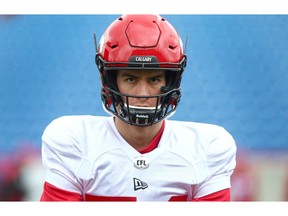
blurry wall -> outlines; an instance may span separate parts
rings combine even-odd
[[[236,200],[288,200],[288,182],[287,171],[288,165],[288,86],[288,16],[283,15],[163,15],[176,27],[184,43],[188,37],[186,52],[188,59],[188,64],[182,83],[182,99],[178,110],[172,119],[206,122],[223,126],[235,137],[240,154],[232,184],[237,185],[232,193]],[[27,15],[7,16],[0,16],[0,181],[11,185],[12,190],[14,197],[4,196],[4,185],[0,191],[0,200],[16,199],[34,200],[40,193],[41,185],[35,195],[28,195],[31,191],[23,179],[28,179],[20,173],[30,173],[29,167],[33,167],[35,179],[27,182],[43,182],[40,154],[42,132],[49,122],[60,116],[84,114],[93,115],[105,115],[100,102],[100,82],[98,72],[94,62],[95,49],[92,35],[96,33],[98,40],[106,28],[119,15]],[[33,158],[38,162],[39,166],[36,170]]]

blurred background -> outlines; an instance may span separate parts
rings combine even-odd
[[[184,43],[188,37],[186,52],[188,59],[188,65],[182,83],[182,99],[178,110],[172,119],[218,124],[226,128],[234,137],[238,147],[237,166],[232,178],[232,201],[288,201],[288,38],[288,16],[284,15],[174,15],[162,14],[178,31]],[[46,126],[54,119],[63,115],[107,115],[102,109],[100,94],[100,82],[98,72],[94,62],[95,50],[92,34],[96,33],[98,40],[108,25],[117,18],[118,14],[101,15],[0,15],[0,201],[39,201],[45,176],[41,161],[41,135]]]

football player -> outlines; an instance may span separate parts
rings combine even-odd
[[[181,98],[181,79],[187,63],[187,59],[180,36],[172,25],[164,18],[159,15],[133,15],[127,14],[119,17],[106,29],[97,47],[95,58],[102,82],[101,97],[104,110],[108,112],[111,116],[92,116],[88,115],[64,116],[56,119],[49,124],[42,135],[42,156],[47,172],[41,201],[230,201],[230,178],[235,166],[236,145],[234,139],[223,127],[211,124],[172,120],[168,118],[175,113]]]

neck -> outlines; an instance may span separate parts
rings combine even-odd
[[[114,118],[115,124],[119,132],[126,141],[128,143],[134,148],[138,150],[142,149],[149,145],[150,143],[157,134],[161,128],[163,122],[162,121],[158,123],[151,126],[142,127],[130,125],[124,122],[117,118]]]

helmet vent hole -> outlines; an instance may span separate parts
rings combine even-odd
[[[109,46],[113,49],[117,48],[119,46],[116,44]]]
[[[172,50],[176,48],[175,47],[171,45],[168,46],[170,50],[171,48]]]

